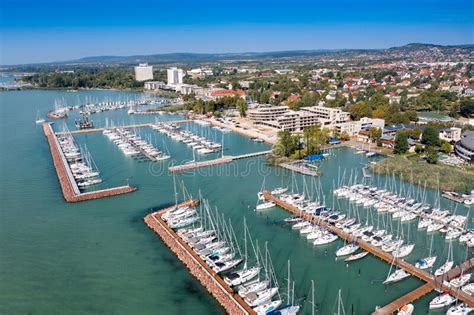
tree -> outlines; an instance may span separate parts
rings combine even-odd
[[[388,107],[389,105],[389,100],[380,92],[376,92],[376,93],[372,95],[367,103],[367,104],[370,108],[375,109],[379,107]]]
[[[305,128],[303,132],[304,140],[306,147],[306,153],[309,154],[319,153],[321,146],[326,144],[328,140],[329,136],[329,130],[325,129],[322,129],[317,125]]]
[[[406,111],[405,114],[407,118],[411,121],[415,121],[414,122],[418,121],[418,115],[416,111]]]
[[[439,136],[438,131],[435,127],[431,125],[427,125],[422,134],[422,138],[421,142],[426,145],[429,146],[438,146],[439,144]]]
[[[236,107],[239,112],[241,117],[246,117],[246,112],[248,108],[248,106],[246,102],[241,98],[239,98],[236,102]]]
[[[259,100],[260,104],[268,104],[270,100],[270,92],[267,90],[265,90],[260,96]]]
[[[438,160],[437,159],[437,152],[433,147],[429,146],[426,149],[427,154],[426,157],[426,161],[431,164],[436,164]]]
[[[473,115],[474,115],[474,99],[470,98],[471,99],[465,99],[461,100],[459,109],[460,114],[465,117],[469,117]]]
[[[311,92],[305,92],[302,97],[301,99],[302,105],[303,106],[307,107],[315,105],[314,102],[313,97]]]
[[[419,154],[424,150],[422,145],[420,144],[416,144],[415,147],[415,151],[418,155]]]
[[[408,141],[408,139],[405,133],[403,132],[398,132],[396,136],[395,141],[393,153],[396,154],[403,154],[407,152],[409,148]]]
[[[357,120],[358,120],[363,117],[372,117],[372,110],[369,106],[368,107],[364,101],[361,101],[357,103],[350,106],[349,105],[348,111],[350,112],[352,119]]]
[[[199,99],[193,102],[193,110],[194,112],[199,114],[203,114],[203,112],[205,108],[205,104],[203,100]]]
[[[382,130],[379,128],[371,128],[369,131],[369,138],[372,139],[373,142],[377,142],[382,136]]]
[[[350,138],[349,134],[345,131],[341,133],[340,136],[340,140],[347,141],[351,140],[350,139]]]
[[[452,148],[450,144],[446,141],[443,141],[441,145],[440,151],[444,153],[448,154],[450,153]]]
[[[290,131],[285,130],[283,131],[278,132],[278,143],[272,148],[273,154],[277,155],[278,156],[290,156],[296,149],[297,145],[294,138],[292,136]]]

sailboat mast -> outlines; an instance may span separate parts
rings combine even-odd
[[[244,252],[245,258],[244,269],[247,269],[247,232],[246,219],[244,216]]]
[[[287,294],[288,298],[288,304],[290,304],[290,282],[291,284],[290,279],[290,260],[288,260],[288,287],[287,292],[288,296]]]

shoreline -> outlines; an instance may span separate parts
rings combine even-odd
[[[424,186],[431,189],[447,191],[464,192],[470,191],[474,185],[474,174],[465,170],[459,169],[446,165],[421,163],[412,161],[400,156],[390,156],[374,165],[370,165],[369,169],[374,173],[380,175],[395,174],[399,179],[412,184]],[[439,178],[443,180],[438,181]]]

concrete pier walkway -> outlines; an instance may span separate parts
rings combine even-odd
[[[165,213],[175,207],[173,206],[147,215],[144,220],[148,227],[156,233],[166,245],[188,269],[193,276],[198,280],[229,314],[256,315],[255,311],[237,294],[227,285],[223,279],[204,262],[200,256],[196,254],[192,248],[177,235],[178,234],[165,223],[160,217]],[[198,200],[191,200],[178,205],[181,206],[194,206],[198,204]]]

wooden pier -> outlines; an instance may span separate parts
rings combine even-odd
[[[48,142],[51,154],[63,195],[64,199],[68,202],[79,202],[89,200],[102,198],[117,195],[133,192],[136,188],[128,185],[95,191],[91,192],[81,193],[74,178],[68,163],[60,146],[56,136],[53,131],[49,123],[42,124],[43,130]]]
[[[86,134],[103,132],[103,131],[108,128],[93,128],[89,129],[82,129],[74,130],[66,132],[57,132],[58,135],[65,134]],[[128,129],[141,128],[145,128],[152,127],[150,126],[154,123],[147,123],[143,124],[137,124],[131,125],[117,126],[113,128],[116,128]],[[175,121],[164,121],[164,122],[172,124],[182,124],[192,122],[192,120],[177,120]]]
[[[178,172],[182,172],[201,168],[208,167],[229,163],[233,161],[243,159],[255,157],[269,154],[272,151],[261,151],[259,152],[249,153],[236,156],[223,156],[223,157],[211,160],[196,162],[174,166],[168,167],[168,171],[172,173]]]
[[[256,315],[255,311],[236,293],[231,289],[219,275],[208,266],[200,256],[196,254],[192,248],[185,242],[181,238],[181,237],[162,220],[161,216],[175,206],[173,206],[147,215],[144,220],[148,227],[153,230],[177,257],[180,261],[184,263],[194,277],[198,280],[229,314],[235,314]],[[182,206],[194,206],[198,204],[198,200],[190,200],[179,205]]]
[[[446,292],[468,304],[470,307],[474,307],[473,298],[460,289],[450,288],[446,285],[446,281],[448,281],[459,276],[474,267],[474,258],[471,258],[455,268],[450,270],[447,274],[438,277],[434,277],[432,281],[430,281],[386,305],[384,307],[376,309],[373,315],[391,314],[408,304],[424,296],[433,290],[436,289]]]
[[[269,191],[264,191],[263,195],[267,201],[271,201],[283,209],[293,214],[301,217],[307,221],[316,224],[337,235],[342,239],[357,244],[362,250],[366,251],[390,264],[393,264],[409,273],[413,276],[425,282],[425,285],[413,291],[382,308],[377,309],[373,314],[391,314],[407,304],[419,298],[434,289],[437,289],[448,293],[469,305],[470,307],[474,307],[474,298],[468,295],[459,289],[454,289],[449,287],[445,282],[457,277],[462,273],[469,270],[474,267],[474,257],[439,277],[435,277],[427,272],[416,267],[402,259],[395,258],[390,254],[377,247],[334,226],[285,202],[274,196]]]

